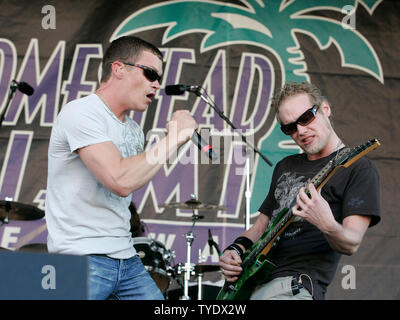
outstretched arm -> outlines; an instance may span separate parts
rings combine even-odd
[[[166,161],[177,149],[181,145],[189,139],[198,125],[186,109],[175,112],[172,120],[167,124],[168,134],[156,144],[147,152],[134,156],[123,158],[116,146],[111,142],[105,142],[84,147],[77,151],[83,162],[102,184],[112,192],[121,196],[127,196],[134,191],[140,188],[152,178]]]

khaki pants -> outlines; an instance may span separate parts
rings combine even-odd
[[[287,277],[280,277],[273,280],[267,283],[257,286],[251,296],[249,300],[312,300],[312,297],[308,290],[304,288],[301,288],[299,293],[293,295],[292,284],[292,276]]]

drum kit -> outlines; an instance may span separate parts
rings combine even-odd
[[[4,224],[8,224],[10,220],[35,220],[40,219],[44,217],[44,211],[34,206],[12,201],[4,200],[0,200],[0,226]]]
[[[36,220],[40,219],[44,217],[45,213],[44,211],[34,206],[18,202],[7,200],[0,200],[0,227],[5,224],[8,224],[10,220],[18,220],[29,221]],[[17,251],[34,252],[47,252],[47,245],[43,243],[32,243],[20,247]],[[0,251],[12,251],[6,248],[0,247]]]
[[[29,221],[36,220],[40,219],[44,217],[44,211],[34,206],[24,203],[7,200],[0,200],[0,227],[5,224],[7,224],[12,220],[20,220]],[[33,252],[47,252],[47,245],[44,243],[32,243],[23,246],[18,249],[18,251]],[[6,248],[0,247],[0,251],[13,251]]]
[[[208,272],[219,271],[220,269],[218,265],[196,264],[191,263],[192,249],[193,242],[195,238],[194,233],[195,223],[204,216],[197,215],[196,211],[208,211],[227,210],[227,208],[222,206],[211,204],[206,204],[199,201],[196,196],[192,194],[190,200],[182,203],[170,203],[159,206],[162,208],[171,209],[192,210],[191,222],[192,221],[190,230],[184,235],[186,240],[186,261],[184,264],[180,263],[174,266],[170,265],[175,256],[174,252],[165,248],[161,242],[146,238],[141,237],[137,238],[133,238],[135,248],[141,258],[143,263],[161,291],[165,294],[172,279],[178,280],[179,277],[183,275],[183,294],[179,300],[190,300],[189,291],[189,284],[191,276],[197,277],[197,283],[198,287],[197,296],[197,300],[202,300],[202,290],[204,273]],[[215,246],[218,252],[220,252],[217,244],[211,240],[210,246]]]
[[[193,213],[191,217],[192,224],[190,230],[184,235],[186,240],[186,262],[171,266],[172,262],[175,257],[175,253],[165,247],[163,243],[147,237],[137,237],[133,238],[133,244],[145,267],[161,291],[166,295],[168,287],[173,279],[178,283],[183,274],[183,294],[179,300],[190,300],[189,291],[189,281],[192,276],[197,277],[198,292],[197,293],[197,299],[202,301],[202,294],[203,278],[205,273],[219,271],[219,265],[205,264],[202,263],[196,264],[191,263],[192,249],[193,242],[195,238],[194,234],[194,230],[196,222],[203,217],[195,213],[198,211],[208,211],[227,210],[227,208],[222,206],[202,203],[192,194],[191,199],[182,203],[170,203],[159,206],[166,209],[173,209],[192,210]],[[45,214],[43,210],[31,205],[7,200],[0,200],[0,227],[5,224],[8,224],[10,220],[22,220],[29,221],[43,218]],[[26,252],[32,252],[47,253],[47,245],[44,243],[29,243],[16,250]],[[209,245],[215,247],[220,254],[218,246],[213,240],[209,241]],[[0,247],[0,251],[10,251],[10,249]]]

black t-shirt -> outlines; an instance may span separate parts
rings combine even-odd
[[[324,299],[326,288],[333,279],[340,257],[340,253],[333,251],[322,232],[313,225],[300,217],[296,217],[294,221],[285,229],[275,247],[269,254],[269,260],[277,265],[266,282],[278,277],[308,275],[312,280],[312,287],[306,276],[302,276],[302,282],[309,291],[313,291],[313,299]],[[320,193],[329,204],[336,220],[341,223],[345,217],[352,215],[360,215],[371,216],[370,227],[378,223],[380,219],[380,207],[379,178],[376,168],[369,159],[363,157],[346,168],[340,167],[323,187]],[[279,162],[274,169],[269,192],[259,210],[262,213],[268,215],[271,222],[281,210],[290,206],[301,188],[319,172],[337,153],[333,152],[330,156],[316,160],[308,160],[306,154],[298,154],[289,156]]]

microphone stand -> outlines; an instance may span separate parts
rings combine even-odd
[[[5,115],[9,107],[9,105],[18,86],[13,82],[14,83],[10,85],[8,98],[4,109],[0,116],[0,128],[2,125],[3,120],[4,122]]]
[[[221,256],[221,252],[217,243],[213,240],[212,243],[212,245],[216,250],[218,254],[218,256]]]
[[[194,93],[204,101],[229,125],[240,137],[247,147],[246,152],[246,190],[245,194],[246,202],[245,227],[247,231],[250,227],[250,201],[251,197],[250,184],[250,161],[248,149],[249,149],[258,154],[267,164],[271,166],[273,165],[255,146],[248,142],[246,138],[224,114],[216,105],[208,95],[206,91],[203,89],[207,96],[204,96],[200,91],[201,87],[199,87],[195,90],[189,91]]]

